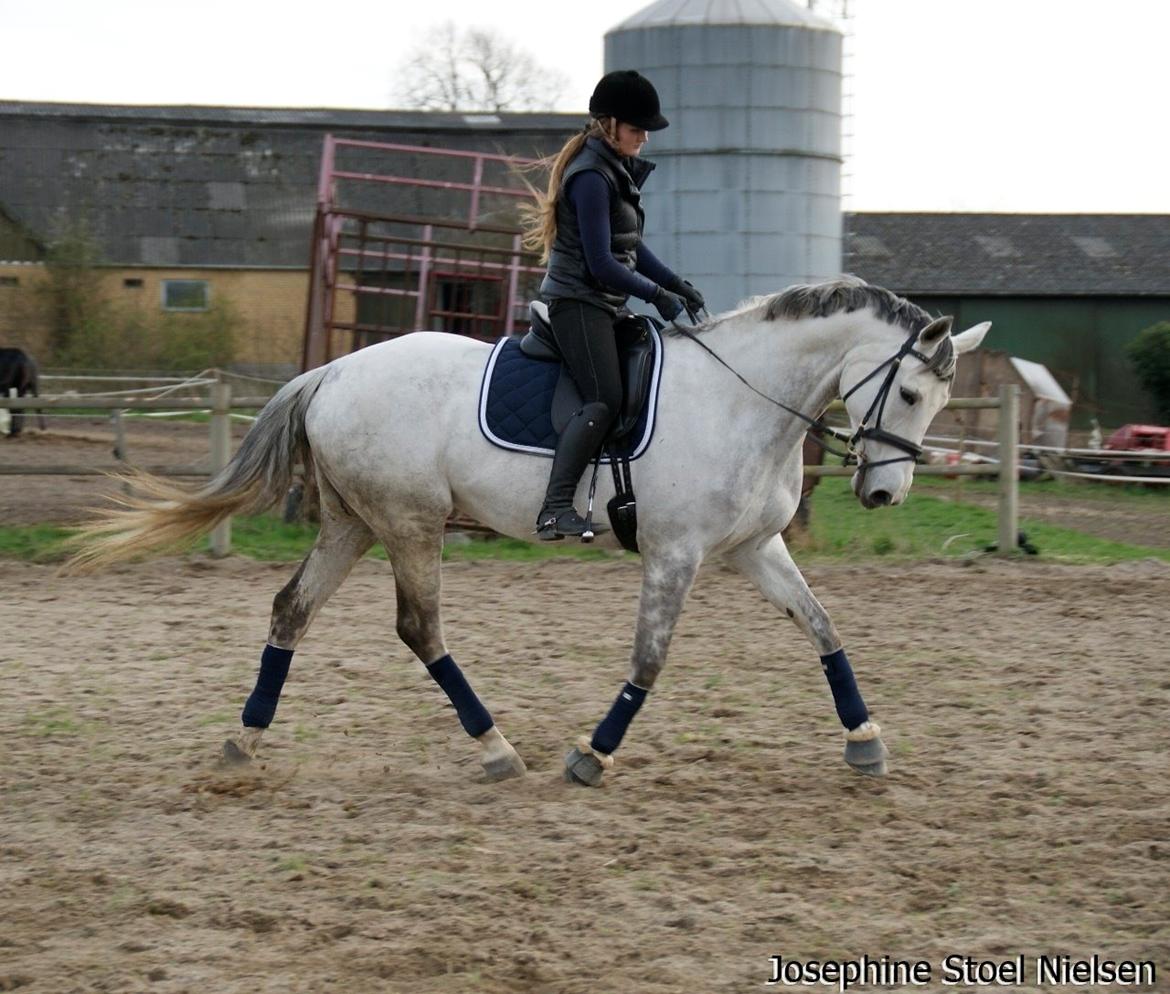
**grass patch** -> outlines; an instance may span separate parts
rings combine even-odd
[[[233,550],[239,554],[264,561],[299,561],[307,554],[317,535],[317,526],[285,523],[273,515],[233,519]],[[588,560],[607,560],[627,554],[568,542],[535,544],[504,537],[473,538],[447,544],[443,551],[443,561],[462,561],[492,559],[514,561],[535,561],[566,556]],[[379,543],[367,554],[368,558],[387,560],[385,551]]]
[[[934,477],[919,479],[904,506],[867,512],[852,495],[846,478],[825,478],[813,495],[811,532],[793,539],[793,548],[802,562],[819,560],[916,559],[944,556],[959,557],[982,551],[997,541],[996,508],[955,501],[961,495],[993,495],[998,491],[994,481],[952,481]],[[1041,559],[1078,563],[1108,563],[1149,557],[1170,561],[1170,550],[1103,539],[1024,516],[1020,526],[1040,551]],[[275,515],[233,518],[233,549],[235,554],[263,561],[298,562],[306,555],[318,535],[316,526],[284,523]],[[445,561],[497,560],[536,561],[567,556],[584,560],[610,560],[631,555],[570,542],[530,543],[508,538],[471,537],[452,540],[443,551]],[[1046,503],[1100,501],[1105,505],[1157,513],[1170,507],[1170,493],[1135,487],[1083,487],[1055,481],[1022,484],[1022,505],[1039,498]],[[0,558],[46,563],[62,561],[67,552],[60,546],[70,530],[50,525],[0,527]],[[373,558],[387,558],[380,544],[367,555]],[[207,550],[205,539],[194,546],[196,553]]]
[[[792,543],[803,562],[820,558],[856,560],[875,557],[912,559],[943,556],[959,557],[985,549],[997,541],[996,509],[954,502],[955,482],[931,478],[927,486],[918,480],[904,505],[895,508],[867,511],[856,501],[846,478],[825,478],[813,494],[811,532]],[[1020,526],[1045,559],[1081,563],[1104,563],[1143,558],[1170,560],[1170,550],[1097,538],[1081,532],[1021,516]],[[1118,495],[1152,509],[1165,506],[1165,499],[1151,507],[1149,494],[1139,492]],[[1027,493],[1056,493],[1046,489],[1051,484],[1027,484]],[[963,482],[964,489],[979,487],[995,493],[995,484]],[[1068,488],[1055,484],[1066,493]],[[1079,487],[1074,496],[1080,499]]]
[[[99,723],[82,719],[73,712],[65,708],[55,708],[46,711],[25,713],[24,722],[27,734],[40,737],[67,736],[75,736],[91,733]]]
[[[232,518],[232,545],[234,554],[263,561],[298,562],[304,558],[316,539],[318,530],[315,525],[286,524],[278,517],[270,515]],[[477,537],[448,544],[443,551],[444,561],[462,561],[492,559],[514,561],[538,561],[566,556],[586,560],[608,560],[625,557],[630,554],[568,542],[535,544],[504,537]],[[0,527],[0,558],[45,563],[62,562],[69,553],[61,544],[73,533],[71,529],[47,525]],[[385,551],[379,543],[367,554],[368,558],[387,560]],[[202,539],[191,548],[196,552],[206,552],[208,540]]]
[[[44,563],[60,561],[66,557],[60,544],[72,533],[69,529],[48,525],[0,527],[0,558]]]

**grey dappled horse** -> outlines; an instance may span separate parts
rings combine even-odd
[[[790,556],[780,535],[796,509],[802,482],[801,444],[809,423],[799,415],[817,415],[836,397],[845,397],[859,466],[851,486],[866,508],[899,504],[911,486],[915,458],[930,421],[948,400],[956,356],[977,347],[990,325],[985,323],[953,336],[951,317],[936,318],[884,289],[848,277],[756,299],[705,324],[693,338],[666,335],[655,441],[635,465],[643,580],[628,681],[591,738],[580,738],[566,761],[568,778],[598,784],[628,726],[664,666],[671,635],[701,562],[716,555],[744,574],[806,635],[820,656],[846,737],[845,760],[861,773],[883,774],[886,754],[878,726],[870,721],[836,630]],[[314,467],[321,495],[321,529],[315,545],[275,602],[257,684],[245,707],[242,731],[224,746],[229,759],[254,757],[263,731],[271,723],[293,651],[317,613],[363,554],[378,540],[388,551],[397,587],[397,632],[452,700],[463,726],[481,747],[481,760],[490,780],[521,775],[524,765],[449,655],[440,620],[440,566],[446,517],[455,509],[506,535],[529,540],[549,467],[545,459],[494,447],[481,435],[476,418],[480,381],[491,346],[455,335],[419,332],[348,355],[290,381],[264,408],[229,466],[193,495],[141,474],[134,482],[147,496],[130,499],[85,529],[75,566],[96,566],[202,533],[230,514],[262,511],[282,498],[298,457]],[[613,485],[602,476],[598,501],[604,506]],[[617,546],[610,532],[598,544]]]

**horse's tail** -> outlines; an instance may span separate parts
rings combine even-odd
[[[319,367],[286,383],[261,411],[233,458],[221,472],[199,489],[193,492],[141,471],[112,476],[115,481],[130,484],[135,496],[110,496],[118,507],[98,511],[66,544],[76,550],[64,567],[71,572],[91,571],[142,553],[181,545],[205,533],[233,514],[262,512],[277,502],[288,490],[298,458],[307,459],[309,447],[304,428],[306,412],[325,375],[327,367]]]

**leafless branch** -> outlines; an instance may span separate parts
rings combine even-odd
[[[407,108],[452,111],[518,111],[551,109],[568,86],[567,76],[557,70],[540,66],[533,56],[494,31],[484,28],[460,29],[450,21],[432,29],[396,70],[395,99]]]

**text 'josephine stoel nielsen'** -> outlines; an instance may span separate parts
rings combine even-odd
[[[1152,987],[1156,980],[1156,965],[1152,960],[1111,958],[1096,953],[1084,956],[1056,955],[1015,956],[1007,959],[986,959],[955,953],[937,961],[892,959],[888,956],[833,960],[803,960],[777,955],[770,956],[767,986],[790,987],[834,987],[843,993],[855,989],[939,984],[943,986],[983,987],[1074,986],[1119,986]]]

